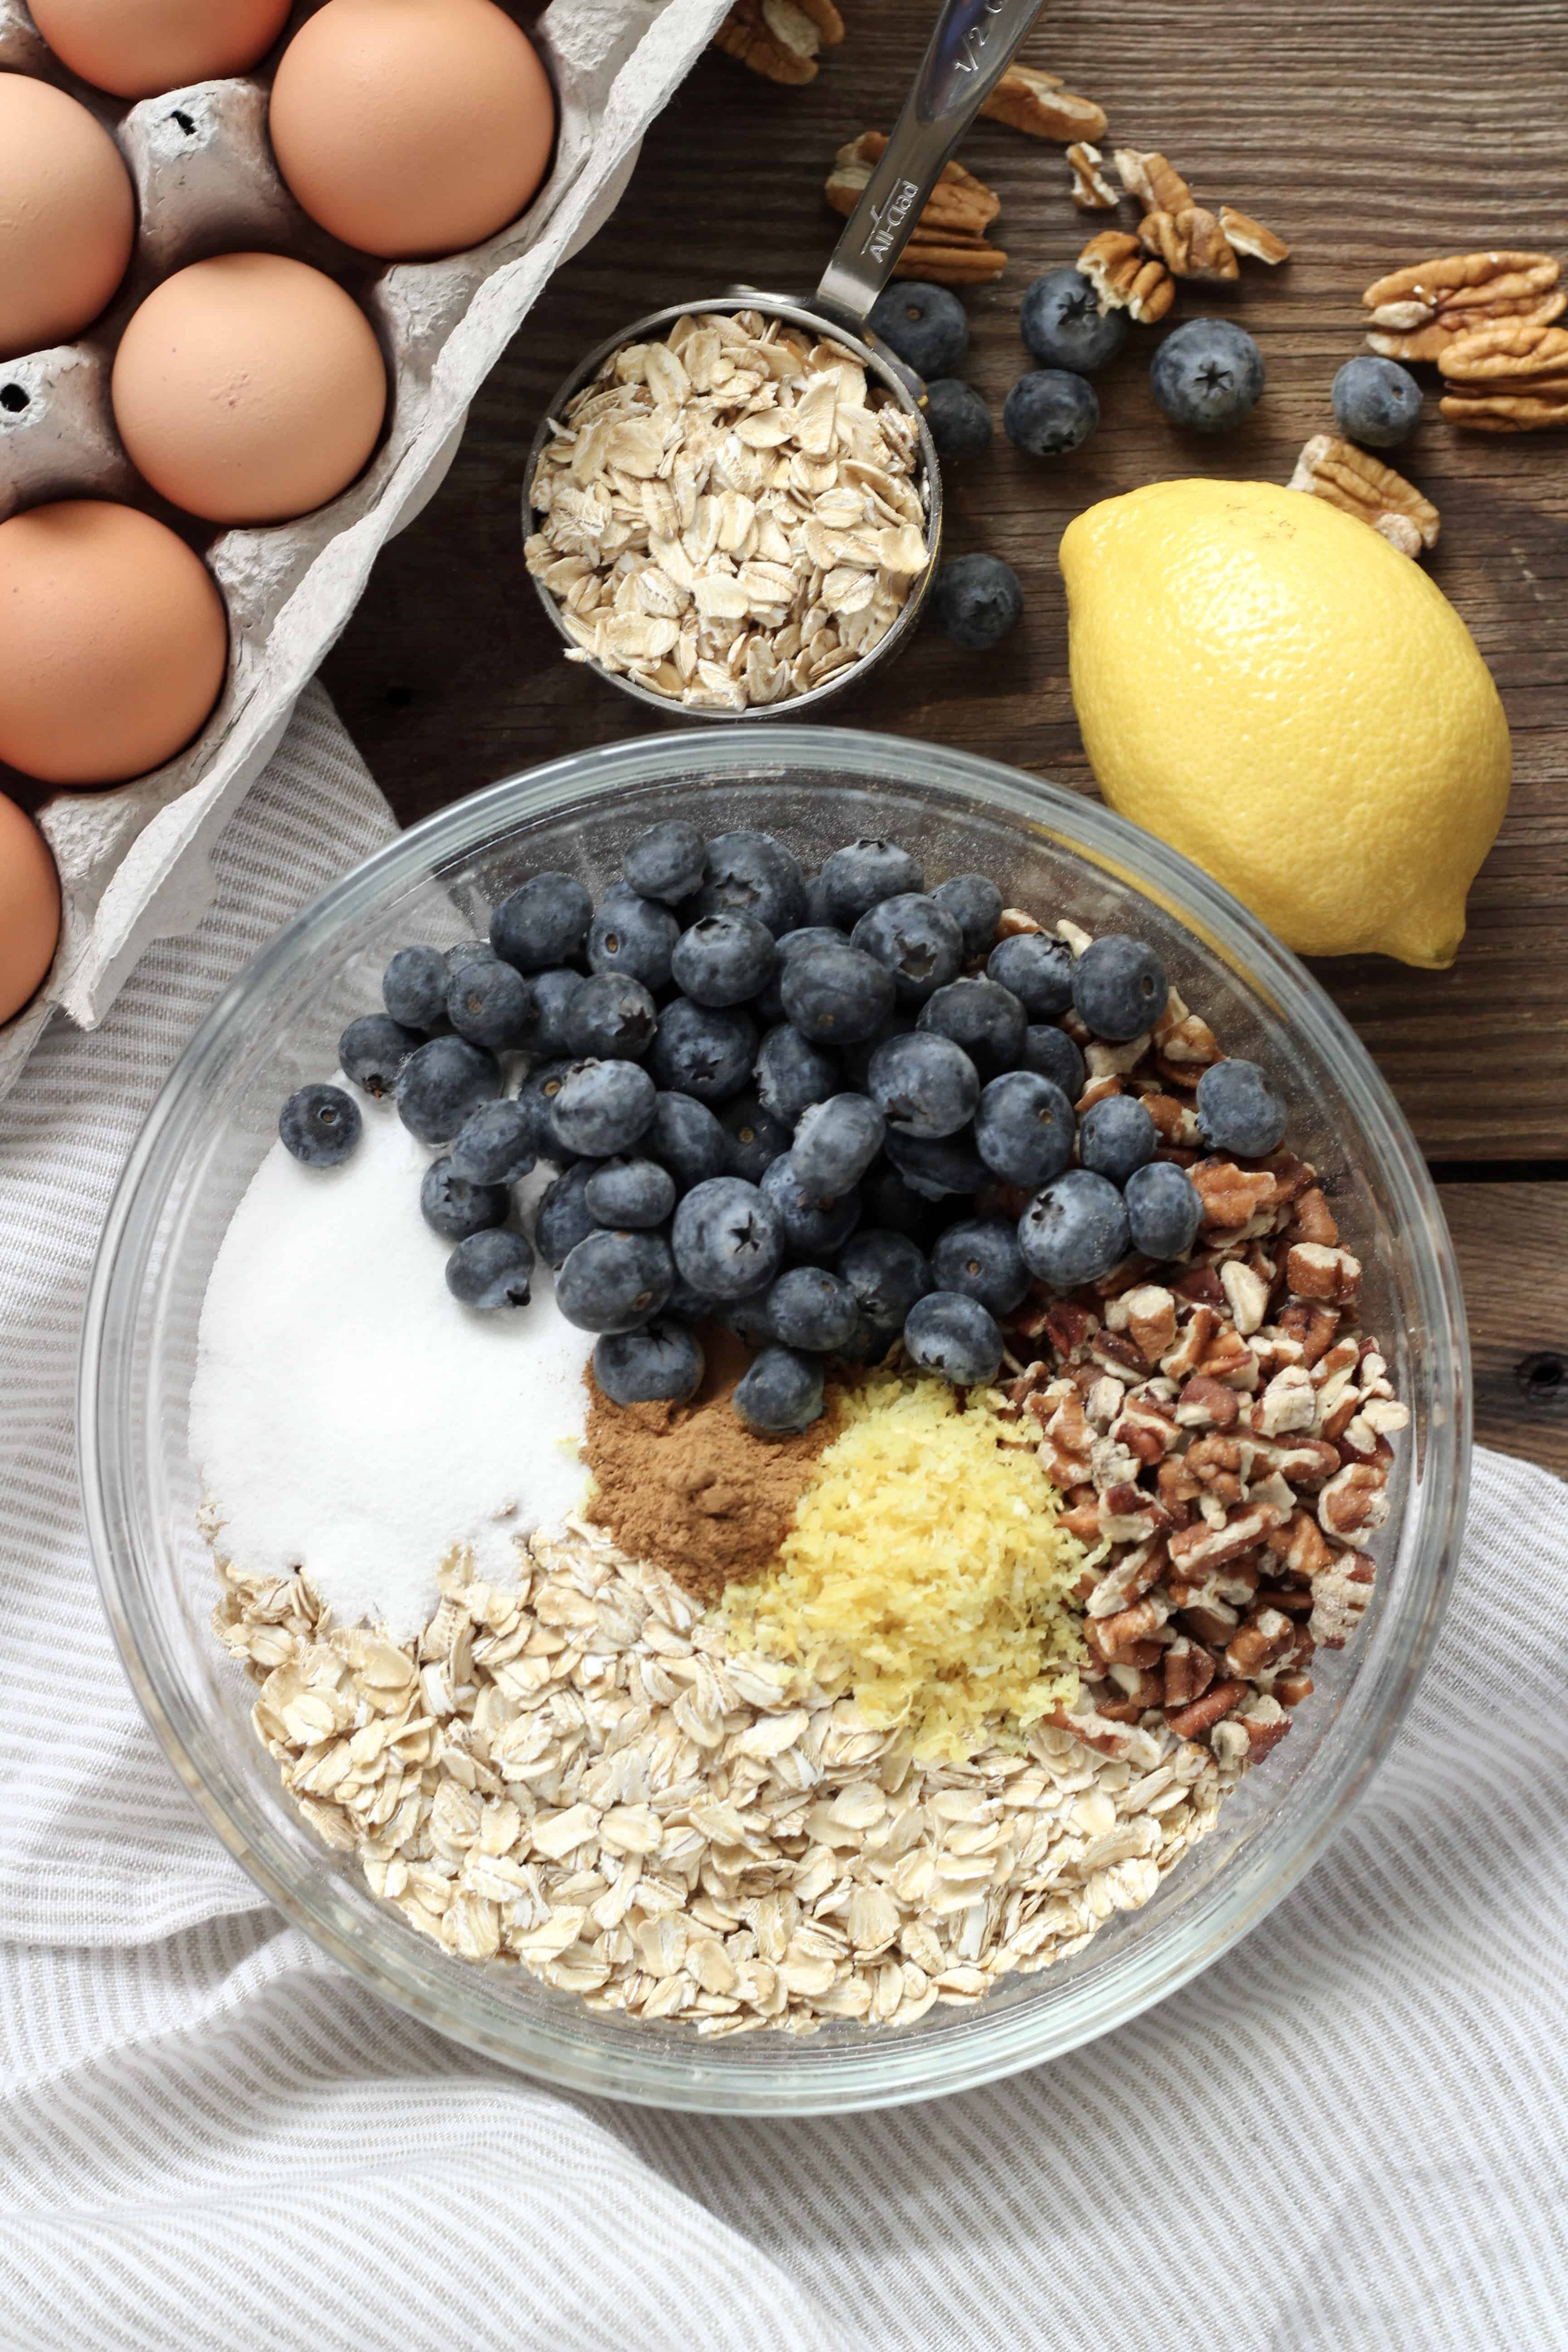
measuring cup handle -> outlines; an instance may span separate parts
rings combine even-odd
[[[889,142],[843,233],[817,289],[816,303],[858,330],[885,286],[934,185],[961,135],[999,79],[1042,5],[1042,0],[945,0],[911,91]]]

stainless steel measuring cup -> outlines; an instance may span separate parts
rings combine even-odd
[[[570,400],[624,346],[656,339],[682,317],[743,310],[760,312],[842,346],[918,425],[927,559],[900,614],[873,648],[818,685],[778,701],[737,710],[682,703],[595,662],[591,666],[623,692],[668,719],[753,721],[816,710],[891,657],[915,627],[939,559],[942,510],[940,465],[921,412],[923,387],[912,372],[867,332],[866,324],[952,150],[1001,76],[1042,5],[1042,0],[945,0],[909,98],[813,297],[805,301],[743,286],[670,305],[630,323],[588,353],[555,392],[528,457],[523,498],[524,535],[533,528],[532,486],[542,453],[560,428],[557,421]],[[560,635],[574,644],[554,595],[537,579],[535,588]]]

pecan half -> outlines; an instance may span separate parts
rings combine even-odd
[[[715,45],[760,76],[781,84],[800,85],[816,79],[818,49],[838,46],[846,34],[842,17],[833,0],[737,0],[713,37]]]
[[[1105,176],[1102,169],[1103,156],[1099,147],[1082,141],[1078,141],[1068,147],[1067,157],[1073,177],[1071,194],[1073,204],[1081,210],[1115,210],[1121,197]]]
[[[1559,286],[1560,266],[1552,257],[1535,252],[1496,250],[1440,257],[1388,274],[1365,290],[1361,299],[1372,315],[1368,342],[1380,355],[1406,362],[1437,361],[1453,339],[1489,321],[1508,318],[1548,323],[1568,308],[1568,294]]]
[[[1399,474],[1369,453],[1337,436],[1321,433],[1308,440],[1300,453],[1289,488],[1315,495],[1370,525],[1404,553],[1414,558],[1436,544],[1441,523],[1437,509]]]
[[[1091,240],[1079,256],[1076,267],[1095,287],[1101,312],[1124,307],[1138,323],[1155,324],[1167,314],[1174,299],[1174,281],[1163,263],[1145,254],[1135,236],[1110,229]]]
[[[1175,213],[1193,205],[1194,198],[1190,186],[1162,152],[1129,149],[1115,150],[1113,162],[1125,191],[1142,202],[1146,212],[1162,211]]]
[[[1010,65],[989,97],[981,104],[980,112],[1030,135],[1056,142],[1098,142],[1105,133],[1109,120],[1100,105],[1067,90],[1061,78],[1016,63]]]
[[[1227,205],[1221,204],[1218,215],[1219,225],[1235,252],[1276,268],[1289,258],[1290,248],[1283,240],[1252,217]]]
[[[1239,263],[1217,218],[1205,208],[1189,203],[1176,213],[1158,208],[1148,213],[1140,226],[1139,239],[1145,251],[1157,256],[1174,278],[1234,281],[1239,275]]]
[[[1510,320],[1486,325],[1454,339],[1438,360],[1446,386],[1440,412],[1451,421],[1479,429],[1502,432],[1551,429],[1568,425],[1568,329],[1544,322]]]
[[[1312,1243],[1293,1244],[1286,1256],[1286,1277],[1292,1298],[1321,1302],[1343,1308],[1352,1308],[1359,1300],[1362,1277],[1361,1262],[1347,1250]]]

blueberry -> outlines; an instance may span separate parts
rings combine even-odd
[[[724,1007],[743,1003],[756,996],[772,976],[778,956],[773,934],[758,917],[733,907],[702,918],[678,938],[670,961],[671,977],[691,1000],[705,1006]]]
[[[668,1244],[660,1235],[647,1232],[616,1230],[590,1233],[573,1248],[555,1277],[555,1298],[562,1315],[577,1328],[597,1333],[628,1332],[658,1314],[667,1302],[676,1274]]]
[[[1283,1096],[1259,1066],[1244,1059],[1226,1059],[1211,1066],[1200,1078],[1195,1094],[1195,1116],[1202,1139],[1212,1151],[1223,1151],[1247,1158],[1263,1158],[1279,1148],[1285,1132],[1289,1112]]]
[[[1226,319],[1197,319],[1187,321],[1170,333],[1155,353],[1151,367],[1151,383],[1155,401],[1173,424],[1203,432],[1219,433],[1239,426],[1256,404],[1264,387],[1264,365],[1259,349],[1253,337]]]
[[[986,953],[992,946],[1003,907],[1002,892],[988,877],[971,873],[952,877],[934,887],[930,895],[959,923],[966,958]]]
[[[810,1106],[825,1101],[840,1089],[842,1083],[837,1060],[789,1022],[771,1029],[761,1041],[755,1066],[758,1094],[765,1108],[791,1131]]]
[[[889,288],[872,306],[868,321],[870,336],[886,343],[896,355],[925,380],[950,375],[962,364],[969,343],[969,325],[963,305],[950,289],[931,283],[910,279]]]
[[[599,1163],[585,1180],[583,1197],[586,1207],[598,1224],[614,1229],[638,1230],[656,1228],[670,1218],[676,1204],[676,1185],[668,1171],[650,1159],[620,1156]]]
[[[1023,342],[1044,368],[1072,371],[1086,375],[1096,372],[1120,352],[1129,332],[1129,314],[1125,309],[1101,310],[1094,285],[1070,265],[1038,276],[1025,291],[1020,307],[1019,324]]]
[[[815,1353],[830,1353],[850,1344],[860,1324],[860,1312],[854,1290],[842,1276],[817,1266],[799,1266],[779,1276],[766,1296],[768,1319],[779,1343]]]
[[[824,1379],[821,1365],[811,1358],[777,1346],[769,1346],[760,1352],[735,1388],[731,1401],[736,1414],[745,1425],[758,1434],[777,1435],[797,1433],[820,1418],[824,1410]]]
[[[700,1384],[704,1370],[703,1350],[693,1334],[679,1323],[665,1320],[634,1332],[604,1336],[597,1340],[593,1354],[594,1376],[605,1395],[618,1407],[650,1402],[681,1402],[692,1397]]]
[[[665,1092],[657,1095],[653,1121],[641,1139],[642,1149],[663,1163],[672,1175],[681,1194],[701,1181],[725,1172],[729,1165],[730,1139],[712,1110],[686,1094]]]
[[[805,889],[801,868],[793,855],[768,834],[738,829],[710,840],[706,846],[704,880],[682,914],[687,923],[730,908],[754,914],[776,937],[801,925],[805,920]]]
[[[858,1318],[855,1333],[836,1351],[845,1362],[875,1366],[881,1365],[895,1343],[901,1339],[901,1326],[878,1323],[863,1313]]]
[[[637,1065],[628,1061],[586,1059],[572,1065],[562,1078],[550,1109],[552,1136],[570,1152],[600,1160],[626,1152],[644,1135],[653,1118],[657,1094],[652,1078]]]
[[[921,1248],[929,1247],[942,1228],[945,1213],[938,1204],[944,1195],[917,1192],[896,1168],[884,1164],[873,1168],[861,1188],[864,1216],[871,1226],[913,1242]]]
[[[420,1188],[420,1209],[426,1223],[443,1239],[455,1242],[506,1223],[511,1198],[505,1185],[473,1182],[455,1171],[449,1155],[434,1160],[425,1171]]]
[[[1184,1171],[1171,1162],[1155,1160],[1135,1171],[1127,1182],[1124,1194],[1132,1250],[1158,1261],[1181,1256],[1191,1248],[1203,1216],[1203,1201]]]
[[[847,935],[831,926],[812,924],[783,935],[777,941],[778,961],[771,977],[750,1007],[754,1016],[765,1025],[773,1025],[784,1019],[781,981],[784,964],[789,956],[805,947],[820,944],[847,945]],[[807,888],[816,889],[816,877]]]
[[[889,1131],[886,1144],[887,1156],[913,1190],[932,1200],[972,1193],[986,1181],[987,1170],[974,1149],[973,1132],[967,1129],[948,1138],[928,1139]]]
[[[575,877],[561,872],[547,872],[531,878],[499,904],[491,915],[489,938],[497,955],[521,971],[534,971],[567,963],[582,952],[593,910],[589,893]]]
[[[857,946],[819,943],[803,949],[784,961],[780,993],[788,1020],[807,1037],[828,1045],[847,1045],[874,1036],[893,1009],[895,990],[892,975],[874,958]]]
[[[916,860],[898,845],[881,837],[862,837],[833,853],[823,864],[817,880],[830,922],[847,933],[874,907],[899,895],[924,892],[924,877]]]
[[[791,1157],[792,1172],[804,1190],[834,1198],[855,1187],[882,1149],[885,1127],[882,1114],[864,1094],[842,1092],[805,1108],[795,1131]]]
[[[954,1134],[971,1120],[980,1097],[979,1076],[968,1055],[946,1036],[929,1031],[888,1040],[873,1054],[867,1089],[892,1131],[907,1136],[938,1138]]]
[[[863,1229],[851,1237],[838,1258],[838,1269],[868,1320],[877,1327],[901,1327],[913,1304],[933,1287],[932,1269],[921,1249],[904,1234],[885,1229]]]
[[[529,1304],[535,1254],[524,1235],[502,1227],[471,1234],[452,1251],[446,1265],[446,1283],[453,1297],[466,1306],[487,1311]]]
[[[399,1076],[396,1090],[397,1109],[405,1126],[424,1143],[443,1143],[453,1139],[473,1110],[500,1093],[500,1073],[493,1055],[461,1038],[448,1035],[430,1040],[412,1053]]]
[[[1070,1008],[1073,1001],[1073,958],[1066,941],[1044,932],[1013,934],[997,943],[987,960],[987,976],[1008,989],[1019,999],[1031,1020],[1050,1020]]]
[[[576,1066],[568,1059],[554,1059],[536,1064],[519,1087],[515,1104],[526,1118],[532,1147],[538,1155],[564,1162],[580,1156],[565,1149],[555,1133],[552,1113],[554,1100],[567,1074]]]
[[[920,1368],[938,1374],[957,1386],[984,1386],[994,1381],[1003,1362],[1003,1337],[991,1313],[976,1298],[953,1292],[933,1290],[914,1306],[905,1322],[903,1337],[909,1359]]]
[[[565,1017],[568,1052],[578,1058],[640,1060],[653,1042],[658,1016],[652,994],[640,982],[616,971],[603,971],[585,981],[571,1000]]]
[[[1027,1020],[1023,1003],[1010,990],[986,976],[962,977],[936,992],[919,1011],[917,1030],[938,1034],[961,1047],[976,1067],[989,1075],[1015,1067],[1022,1052]]]
[[[1075,1119],[1072,1103],[1055,1082],[1029,1071],[1016,1070],[992,1080],[983,1091],[975,1122],[975,1146],[987,1169],[1008,1183],[1033,1188],[1057,1175],[1069,1164],[1075,1139]]]
[[[445,1032],[447,1025],[447,991],[450,977],[443,953],[431,947],[410,947],[398,950],[387,963],[383,980],[383,998],[387,1014],[405,1027],[426,1032]]]
[[[342,1089],[331,1085],[315,1084],[299,1090],[285,1102],[278,1120],[280,1139],[291,1155],[307,1166],[321,1168],[335,1166],[346,1160],[357,1144],[363,1128],[359,1106]]]
[[[445,950],[445,960],[448,974],[454,977],[470,964],[486,962],[495,960],[495,952],[488,940],[469,940],[458,942]]]
[[[1164,1007],[1169,991],[1164,966],[1152,947],[1129,936],[1109,933],[1093,940],[1072,967],[1073,1003],[1077,1013],[1096,1037],[1123,1043],[1148,1031]]]
[[[963,961],[963,933],[955,919],[933,899],[922,894],[906,894],[882,902],[859,919],[852,934],[852,948],[869,955],[891,974],[899,1003],[916,1007],[958,975]]]
[[[534,1027],[533,996],[530,982],[511,966],[494,958],[468,965],[449,980],[446,1002],[447,1016],[455,1031],[471,1043],[496,1054],[521,1049],[531,1042]]]
[[[453,1144],[449,1157],[453,1173],[472,1183],[497,1185],[510,1182],[531,1172],[536,1162],[539,1146],[533,1114],[515,1099],[497,1099],[482,1105],[467,1118]]]
[[[1004,428],[1013,444],[1033,457],[1065,455],[1078,448],[1094,431],[1100,421],[1100,405],[1093,389],[1083,375],[1058,367],[1034,371],[1019,378],[1008,394],[1004,408]]]
[[[878,1048],[890,1037],[913,1035],[918,1022],[915,1013],[896,1009],[870,1038],[859,1041],[843,1048],[839,1055],[844,1083],[864,1092],[871,1060]]]
[[[776,1337],[766,1307],[770,1291],[761,1291],[717,1309],[711,1300],[703,1303],[700,1314],[717,1319],[748,1349],[759,1349],[776,1344]]]
[[[340,1067],[352,1083],[379,1101],[393,1092],[404,1065],[422,1042],[420,1034],[384,1013],[366,1015],[350,1024],[341,1035],[338,1051]]]
[[[698,1184],[683,1198],[675,1213],[671,1237],[675,1262],[680,1276],[707,1297],[728,1300],[742,1297],[772,1282],[785,1251],[782,1222],[762,1190],[738,1178],[724,1175]]]
[[[989,553],[971,553],[942,564],[930,593],[929,611],[932,620],[952,642],[968,650],[985,651],[1012,631],[1023,615],[1024,602],[1021,585],[1012,566]]]
[[[762,1180],[761,1192],[791,1253],[816,1263],[835,1256],[850,1236],[860,1218],[859,1193],[853,1190],[839,1195],[823,1195],[802,1185],[795,1173],[788,1154],[773,1161]]]
[[[587,958],[594,972],[618,972],[656,992],[667,986],[671,977],[671,954],[679,932],[679,921],[668,908],[629,893],[603,901],[590,925],[587,940]]]
[[[1423,396],[1416,380],[1405,367],[1386,359],[1362,354],[1342,365],[1333,381],[1331,397],[1334,417],[1342,436],[1368,448],[1396,447],[1408,439],[1420,421]]]
[[[554,1181],[541,1198],[534,1223],[534,1238],[539,1253],[552,1268],[559,1269],[576,1244],[597,1228],[598,1223],[586,1204],[585,1187],[599,1163],[581,1160]]]
[[[675,906],[701,887],[706,851],[703,837],[695,825],[674,819],[658,824],[641,835],[626,851],[622,866],[627,885],[642,897]]]
[[[830,925],[826,896],[821,886],[819,875],[807,878],[805,888],[805,907],[803,928],[818,929]]]
[[[928,384],[924,416],[933,442],[942,458],[952,460],[980,455],[990,446],[994,429],[990,410],[981,394],[971,385],[954,377],[942,377]]]
[[[791,1129],[763,1107],[757,1094],[748,1092],[733,1098],[726,1105],[720,1119],[729,1140],[728,1171],[753,1183],[759,1182],[768,1165],[790,1148]]]
[[[1159,1133],[1145,1106],[1133,1096],[1119,1095],[1103,1097],[1085,1112],[1079,1124],[1079,1152],[1081,1165],[1122,1188],[1132,1173],[1153,1159],[1159,1144]]]
[[[1127,1255],[1130,1244],[1128,1214],[1120,1192],[1105,1178],[1081,1168],[1066,1170],[1038,1192],[1019,1220],[1018,1237],[1023,1256],[1030,1272],[1059,1290],[1069,1290],[1104,1276]]]
[[[659,1013],[655,1039],[648,1054],[648,1064],[660,1089],[688,1094],[706,1103],[721,1102],[740,1090],[751,1075],[757,1050],[757,1030],[742,1008],[708,1008],[679,997]]]
[[[996,1317],[1009,1312],[1019,1305],[1028,1291],[1029,1276],[1019,1247],[1016,1221],[994,1215],[966,1218],[953,1223],[939,1239],[931,1256],[935,1286],[942,1292],[958,1293],[977,1300]]]
[[[568,1034],[572,1004],[585,983],[582,974],[568,968],[556,968],[529,975],[533,1004],[533,1017],[528,1042],[529,1050],[546,1058],[569,1057]]]
[[[1074,1104],[1083,1093],[1087,1079],[1086,1063],[1081,1049],[1065,1031],[1047,1022],[1029,1024],[1018,1059],[1018,1066],[1053,1080]]]

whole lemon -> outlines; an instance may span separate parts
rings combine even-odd
[[[1298,952],[1323,955],[1379,950],[1415,965],[1448,965],[1463,935],[1466,895],[1503,818],[1511,772],[1508,728],[1495,686],[1464,623],[1421,568],[1362,521],[1308,494],[1258,483],[1180,480],[1149,486],[1088,509],[1063,534],[1059,554],[1069,601],[1071,684],[1085,744],[1106,800],[1210,872]]]

